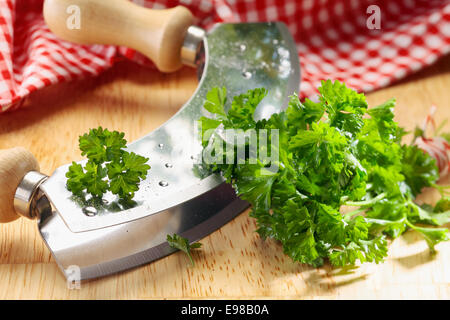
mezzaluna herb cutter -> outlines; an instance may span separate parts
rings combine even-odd
[[[135,195],[136,206],[124,208],[112,194],[105,194],[103,203],[94,205],[76,199],[66,187],[68,164],[60,167],[50,176],[40,173],[38,163],[31,153],[21,147],[0,151],[0,222],[12,221],[21,216],[36,220],[41,235],[66,277],[70,276],[72,266],[78,266],[81,279],[95,278],[139,266],[167,255],[174,251],[166,241],[166,235],[176,233],[192,241],[196,241],[219,228],[248,207],[248,203],[237,198],[233,189],[218,174],[200,178],[194,169],[197,154],[201,152],[201,144],[197,136],[196,121],[206,112],[203,108],[206,94],[211,88],[225,86],[231,96],[259,87],[268,88],[268,93],[257,109],[257,117],[265,118],[287,106],[287,97],[299,89],[300,78],[299,61],[295,43],[284,23],[254,23],[218,24],[208,32],[193,25],[193,16],[186,8],[179,6],[171,9],[157,10],[143,8],[125,0],[46,0],[44,4],[44,17],[51,30],[62,39],[84,44],[105,44],[127,46],[141,52],[151,59],[161,72],[177,71],[183,64],[198,67],[199,85],[192,97],[173,117],[156,130],[127,146],[127,150],[149,158],[151,169]],[[80,10],[80,29],[67,28],[67,7],[76,5]]]

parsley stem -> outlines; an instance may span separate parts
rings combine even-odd
[[[380,194],[374,198],[368,200],[362,201],[348,201],[344,203],[344,205],[351,206],[369,206],[385,198],[386,197],[386,193],[382,193]]]
[[[445,189],[450,189],[450,185],[439,185],[435,183],[432,183],[431,186],[432,187],[438,190],[438,192],[442,195],[440,196],[445,196],[446,194],[450,194],[450,190],[448,191]]]
[[[450,187],[450,185],[441,185],[434,183],[430,186],[441,189],[449,189]]]
[[[365,211],[365,209],[361,208],[345,213],[344,214],[344,218],[348,219],[357,214]]]
[[[195,266],[195,264],[192,257],[190,250],[187,251],[189,251],[188,254],[187,254],[190,260],[192,266]]]

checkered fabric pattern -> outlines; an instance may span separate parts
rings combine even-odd
[[[296,40],[302,69],[301,97],[313,96],[322,79],[337,79],[360,91],[368,92],[388,85],[432,63],[450,51],[450,0],[262,0],[258,1],[244,0],[133,0],[137,4],[158,9],[175,6],[180,4],[189,8],[196,17],[196,24],[208,30],[217,22],[284,21]],[[52,84],[98,74],[110,67],[118,60],[125,57],[145,65],[152,65],[149,61],[137,52],[127,48],[101,45],[83,46],[60,40],[49,31],[42,17],[42,0],[1,0],[0,5],[0,112],[20,107],[21,103],[31,92]],[[373,12],[369,7],[375,5],[381,10],[380,29],[371,29],[366,25]]]

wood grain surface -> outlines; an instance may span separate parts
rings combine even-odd
[[[177,253],[142,267],[104,278],[81,283],[81,290],[68,290],[65,279],[39,235],[35,222],[21,219],[9,224],[0,225],[0,299],[90,299],[233,298],[252,299],[261,298],[288,299],[331,298],[336,299],[397,298],[450,299],[450,242],[437,245],[437,255],[430,255],[425,242],[417,233],[409,232],[389,245],[389,256],[383,264],[366,264],[342,273],[327,266],[317,269],[293,262],[283,254],[281,246],[275,241],[263,241],[255,231],[255,221],[245,212],[203,240],[203,248],[194,253],[195,267],[190,266],[184,253]],[[165,75],[127,62],[122,62],[101,76],[55,86],[35,93],[26,101],[24,109],[0,115],[0,149],[22,146],[32,151],[39,161],[43,173],[51,174],[56,167],[81,158],[77,143],[78,135],[98,125],[125,132],[129,142],[156,128],[171,116],[190,97],[197,85],[195,71],[186,67],[174,74]],[[437,119],[450,118],[450,57],[446,57],[433,66],[395,85],[368,95],[369,105],[374,105],[392,97],[397,97],[396,120],[408,129],[422,122],[432,103],[438,105]],[[425,191],[422,197],[428,201],[436,201],[438,193]]]

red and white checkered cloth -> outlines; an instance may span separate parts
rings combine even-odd
[[[283,21],[287,24],[296,41],[302,68],[302,81],[300,91],[302,97],[314,95],[321,79],[339,79],[355,89],[366,92],[385,86],[432,63],[450,51],[450,0],[264,0],[260,1],[228,0],[132,0],[138,4],[155,8],[173,7],[180,4],[188,7],[195,16],[198,25],[207,29],[217,22]],[[17,108],[30,93],[51,84],[75,79],[89,75],[97,75],[113,65],[117,58],[124,57],[150,65],[141,55],[127,48],[100,45],[82,46],[60,40],[49,31],[42,17],[42,0],[0,0],[0,112]],[[372,15],[366,11],[371,4],[379,6],[381,14],[381,29],[370,30],[367,26],[367,19]]]

